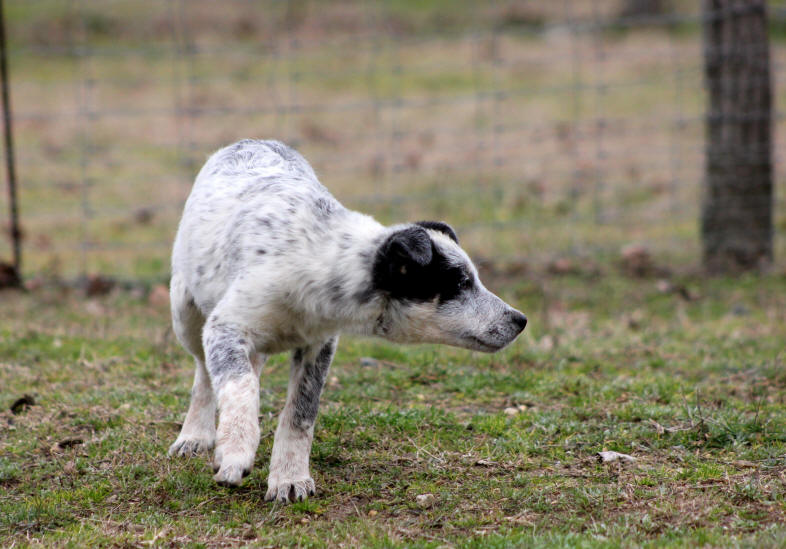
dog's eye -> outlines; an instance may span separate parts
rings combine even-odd
[[[473,282],[472,278],[468,276],[465,276],[460,279],[459,284],[459,289],[462,290],[466,290],[472,287],[473,283]]]

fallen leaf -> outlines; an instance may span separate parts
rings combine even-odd
[[[436,501],[436,497],[430,493],[422,494],[416,496],[416,502],[418,506],[425,508],[430,507]]]
[[[50,449],[50,453],[54,454],[58,453],[67,448],[83,444],[84,440],[82,438],[75,437],[62,440],[53,445]]]
[[[34,397],[28,394],[25,394],[14,402],[11,406],[10,410],[12,414],[17,415],[31,406],[35,405],[35,401]]]
[[[637,459],[627,454],[620,453],[613,451],[601,451],[596,454],[600,462],[607,463],[617,461],[635,462]]]
[[[746,460],[736,460],[731,462],[733,466],[739,467],[750,468],[754,468],[758,467],[758,464],[754,462]]]
[[[96,274],[89,274],[84,282],[84,289],[86,296],[91,297],[107,295],[115,286],[115,280],[108,277]]]

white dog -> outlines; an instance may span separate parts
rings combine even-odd
[[[278,141],[244,140],[215,152],[200,171],[184,210],[173,248],[171,291],[173,326],[180,343],[195,357],[196,369],[190,405],[180,434],[168,454],[188,456],[215,448],[215,481],[236,486],[252,469],[260,434],[258,422],[259,374],[267,355],[293,349],[287,400],[275,434],[266,499],[287,502],[313,495],[316,489],[309,471],[309,458],[320,395],[341,332],[379,336],[395,342],[437,342],[491,353],[511,343],[526,325],[526,317],[484,288],[470,259],[458,244],[454,231],[442,222],[423,222],[384,227],[368,216],[344,208],[319,182],[312,168],[301,155]],[[216,405],[219,413],[218,429],[215,425]]]

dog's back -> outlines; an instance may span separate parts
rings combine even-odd
[[[319,182],[312,168],[300,154],[279,141],[248,140],[238,142],[214,153],[199,173],[187,202],[173,248],[173,275],[180,275],[203,312],[207,313],[238,274],[261,263],[276,263],[288,255],[288,261],[313,254],[317,246],[324,247],[327,235],[337,219],[348,213]]]
[[[317,178],[311,166],[298,152],[279,141],[273,140],[264,140],[244,139],[217,151],[210,157],[198,175],[195,185],[196,187],[205,176],[221,176],[239,178],[253,178],[284,177],[289,176],[306,179],[317,183]]]

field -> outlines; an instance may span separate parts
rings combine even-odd
[[[231,0],[219,11],[211,1],[160,2],[149,8],[135,0],[114,0],[112,4],[9,1],[11,93],[15,112],[22,216],[28,272],[70,278],[95,271],[128,279],[166,280],[172,234],[193,178],[209,153],[243,137],[276,137],[302,150],[324,182],[343,203],[391,223],[412,219],[444,218],[460,230],[463,243],[475,254],[542,264],[562,256],[606,262],[629,242],[641,243],[669,264],[695,265],[704,144],[704,104],[701,36],[694,3],[688,1],[673,24],[614,27],[615,0],[560,3],[513,2],[507,9],[483,3],[430,1],[338,2],[319,10],[307,1],[275,2],[249,19],[247,0]],[[776,33],[772,46],[776,106],[786,104],[786,44]],[[783,162],[777,162],[776,254],[786,256]],[[775,152],[780,157],[786,118],[777,117]],[[0,255],[9,256],[6,239],[1,240]]]
[[[679,18],[653,25],[614,19],[617,1],[475,3],[462,0],[362,2],[273,2],[250,18],[247,0],[152,3],[124,0],[102,3],[14,0],[7,6],[27,291],[0,290],[0,546],[211,547],[786,547],[786,193],[782,145],[786,118],[776,116],[775,265],[761,272],[734,278],[707,278],[701,272],[698,228],[704,145],[701,36],[693,2],[674,1]],[[343,338],[322,399],[311,462],[317,497],[287,506],[263,503],[272,437],[285,398],[288,356],[273,356],[262,373],[261,438],[255,469],[239,489],[216,487],[207,458],[174,461],[165,457],[187,408],[193,366],[170,330],[166,297],[169,249],[182,203],[202,160],[219,146],[243,137],[278,137],[300,148],[338,199],[385,222],[440,218],[454,225],[488,287],[528,315],[531,323],[517,342],[499,354],[487,355],[434,346],[397,346],[374,340]],[[777,107],[786,104],[786,35],[781,14],[771,40]],[[625,453],[634,459],[600,462],[605,451]],[[6,238],[0,240],[0,260],[11,255]]]
[[[786,381],[783,346],[786,336],[786,277],[779,275],[708,281],[686,275],[673,281],[674,291],[653,280],[632,280],[612,272],[590,275],[528,275],[505,285],[501,294],[528,313],[532,324],[510,349],[492,356],[428,346],[400,347],[374,341],[343,339],[330,375],[316,429],[311,469],[319,490],[315,499],[285,507],[262,502],[276,416],[285,398],[286,357],[273,358],[263,372],[260,415],[263,437],[254,471],[240,489],[215,487],[206,459],[170,460],[165,457],[187,406],[192,366],[169,332],[165,305],[152,305],[137,292],[117,291],[105,297],[87,299],[74,292],[48,290],[39,296],[3,293],[4,314],[0,323],[0,487],[0,545],[202,546],[487,547],[633,547],[782,547],[786,541]],[[606,450],[630,454],[634,463],[598,463],[597,453]],[[27,393],[36,403],[13,414],[8,407]],[[423,493],[435,496],[423,507],[416,498]]]

